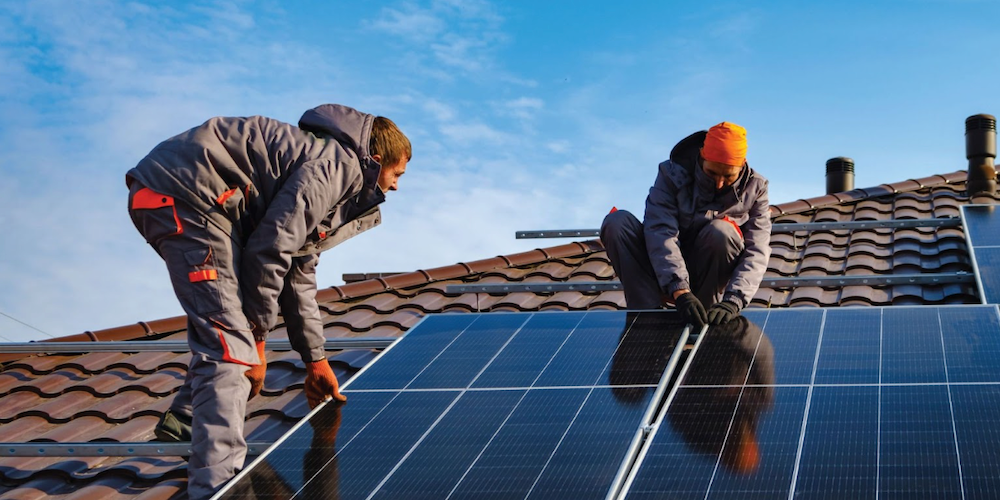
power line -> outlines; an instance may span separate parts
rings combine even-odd
[[[56,337],[40,329],[11,316],[1,311],[0,310],[0,315],[8,318],[18,323],[41,333],[51,338],[55,338]],[[10,339],[3,337],[5,340],[10,341]]]

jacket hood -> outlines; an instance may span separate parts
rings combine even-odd
[[[319,135],[329,136],[340,143],[347,149],[354,151],[358,156],[359,160],[366,160],[370,155],[368,148],[374,116],[343,105],[335,104],[325,104],[306,111],[300,119],[298,125],[300,129]]]
[[[671,151],[670,156],[670,160],[686,168],[689,172],[693,172],[697,164],[700,149],[703,147],[707,135],[707,131],[703,130],[692,134],[678,142]]]

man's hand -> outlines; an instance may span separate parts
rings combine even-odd
[[[248,400],[259,394],[263,386],[266,373],[266,365],[267,365],[265,349],[265,340],[256,341],[256,347],[260,362],[259,364],[251,367],[244,375],[250,380],[251,386]]]
[[[346,401],[346,397],[340,394],[339,389],[339,384],[335,375],[326,359],[307,363],[307,376],[305,380],[305,389],[306,395],[310,408],[314,408],[329,397],[342,402]]]
[[[697,297],[689,291],[680,295],[675,298],[675,304],[677,308],[691,324],[699,328],[708,323],[708,318],[707,313],[703,305]]]
[[[739,306],[733,302],[723,301],[711,306],[707,311],[708,323],[715,325],[720,325],[728,322],[735,318],[739,313]]]

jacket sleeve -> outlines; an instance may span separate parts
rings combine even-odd
[[[361,181],[360,170],[328,159],[322,159],[304,163],[287,179],[271,201],[263,218],[250,236],[244,249],[241,267],[241,286],[244,296],[244,312],[254,326],[255,337],[265,335],[275,326],[279,308],[278,299],[291,264],[292,254],[304,245],[307,237],[336,204],[356,191]]]
[[[723,299],[736,303],[742,308],[748,305],[757,291],[766,271],[771,251],[770,243],[771,223],[768,196],[768,182],[764,180],[760,191],[749,212],[749,219],[741,228],[745,241],[745,248],[738,261],[725,291]]]
[[[663,173],[663,164],[647,198],[643,224],[645,241],[648,254],[660,288],[669,294],[682,289],[690,289],[689,276],[679,245],[679,229],[676,187],[666,179]]]
[[[285,278],[284,288],[279,296],[279,305],[291,345],[301,356],[304,362],[318,361],[325,358],[323,326],[316,298],[316,281],[315,272],[320,254],[310,254],[292,259],[289,271]]]

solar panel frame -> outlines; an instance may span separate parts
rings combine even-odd
[[[441,422],[449,417],[454,406],[462,404],[463,395],[471,393],[487,393],[501,391],[520,390],[524,392],[546,390],[546,387],[524,387],[520,388],[500,387],[474,387],[479,377],[489,370],[491,365],[518,336],[519,332],[534,318],[541,317],[549,318],[561,313],[504,313],[506,317],[523,317],[516,330],[508,335],[506,340],[495,345],[502,344],[491,357],[462,388],[449,386],[440,388],[438,383],[416,388],[411,387],[433,364],[437,360],[444,355],[477,320],[486,317],[488,322],[501,316],[495,313],[484,315],[475,315],[474,319],[464,324],[461,320],[457,323],[462,330],[450,341],[441,343],[446,345],[433,356],[430,362],[421,367],[410,366],[405,369],[409,374],[416,373],[407,383],[395,388],[368,383],[368,389],[356,389],[357,381],[364,380],[362,374],[374,369],[379,361],[385,362],[394,356],[395,352],[403,345],[410,332],[419,331],[418,328],[427,328],[429,321],[443,321],[435,318],[449,317],[449,319],[459,316],[469,318],[473,315],[429,315],[424,318],[407,333],[379,354],[374,361],[365,367],[342,386],[342,391],[355,401],[360,394],[395,394],[394,398],[405,393],[435,394],[440,392],[455,393],[454,397],[443,411],[409,449],[407,453],[397,461],[395,467],[385,476],[368,497],[374,497],[384,486],[393,486],[393,473],[415,453],[424,453],[419,450],[425,438],[434,440],[433,433]],[[609,371],[612,367],[612,358],[616,359],[619,350],[624,348],[625,341],[638,335],[637,325],[640,321],[640,316],[622,311],[592,311],[583,313],[577,313],[580,317],[566,335],[566,339],[559,346],[560,350],[580,328],[588,314],[598,318],[609,318],[614,315],[628,322],[623,330],[621,324],[616,324],[616,328],[622,335],[612,335],[615,339],[614,345],[601,369],[595,372],[597,378],[592,380],[590,384],[579,386],[579,390],[588,390],[592,395],[611,389],[615,385],[605,386],[595,385],[600,383],[609,376],[614,376]],[[624,456],[631,456],[635,439],[633,434],[639,433],[651,414],[650,402],[657,400],[665,390],[672,370],[675,366],[688,336],[689,328],[684,327],[675,340],[667,365],[657,379],[650,384],[620,386],[625,388],[634,387],[638,388],[645,387],[652,389],[652,393],[645,396],[645,402],[638,408],[643,410],[642,418],[633,425],[640,430],[628,430],[627,435],[633,439],[620,442],[629,446]],[[245,482],[255,469],[262,466],[275,451],[327,406],[325,402],[313,410],[272,446],[252,462],[212,498],[220,498],[227,494],[241,481]],[[557,350],[549,361],[550,365],[561,352]],[[551,389],[575,389],[575,386],[548,388]],[[565,432],[571,432],[574,428],[572,422]],[[341,455],[341,447],[337,446],[336,456]],[[536,478],[536,483],[543,478],[544,472]],[[546,371],[543,367],[535,381]],[[576,412],[585,411],[585,407],[580,407]],[[473,355],[481,357],[482,353],[474,352]],[[603,467],[613,473],[616,469]],[[428,358],[428,353],[424,353],[424,360]],[[309,479],[302,487],[308,486]],[[356,434],[347,439],[355,439]],[[585,350],[577,353],[587,354]],[[573,361],[572,354],[568,361]],[[406,377],[399,376],[399,381]],[[613,464],[619,465],[616,459]],[[515,406],[511,413],[517,410]],[[553,453],[559,452],[557,448]],[[555,456],[549,458],[550,462]],[[607,336],[607,330],[603,334]],[[491,351],[488,347],[485,351]],[[418,359],[417,365],[421,364]],[[470,468],[475,465],[474,461]]]
[[[668,483],[681,490],[662,490],[652,496],[667,494],[677,498],[745,497],[752,491],[760,497],[785,496],[789,499],[845,495],[854,498],[878,494],[879,498],[927,496],[926,484],[940,488],[935,492],[943,495],[994,496],[1000,493],[1000,478],[990,466],[1000,460],[1000,371],[986,361],[1000,359],[1000,307],[991,305],[903,306],[880,308],[853,307],[822,310],[823,324],[814,354],[811,380],[806,384],[777,382],[769,386],[776,390],[775,405],[784,399],[787,409],[779,410],[783,418],[801,418],[794,469],[788,477],[787,489],[769,490],[760,487],[755,477],[736,479],[728,485],[738,489],[726,490],[719,480],[732,481],[733,475],[715,476],[698,492],[684,490],[683,483]],[[944,364],[944,381],[908,382],[904,380],[882,380],[881,362],[887,350],[895,349],[884,343],[884,327],[887,322],[913,323],[913,314],[928,310],[935,311],[940,356]],[[877,380],[817,380],[825,356],[824,349],[834,344],[825,341],[831,315],[855,314],[879,316],[878,330],[869,330],[879,338],[879,376]],[[633,494],[636,476],[656,462],[643,450],[618,498],[645,498],[637,491]],[[649,439],[650,447],[655,446],[665,428],[668,409],[665,405]],[[919,395],[933,393],[936,411],[924,416]],[[774,320],[790,310],[770,310],[763,331],[767,335]],[[788,391],[809,391],[801,410],[796,410],[796,396]],[[686,480],[697,482],[698,471],[670,472]],[[687,384],[682,378],[677,385],[681,390],[713,387]],[[855,411],[854,426],[845,418]],[[693,358],[708,352],[701,346]],[[744,384],[740,391],[759,386]],[[719,448],[715,469],[724,450]],[[984,426],[983,419],[993,423],[994,427]],[[916,344],[914,352],[919,355],[922,348]],[[913,477],[911,481],[898,481],[902,477]],[[687,362],[680,375],[686,376]],[[787,438],[780,446],[788,448]],[[844,446],[860,447],[852,451]]]

